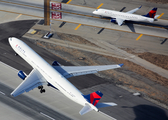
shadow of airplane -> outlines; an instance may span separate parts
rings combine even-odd
[[[168,112],[166,114],[165,110],[155,106],[145,105],[137,105],[139,106],[132,107],[136,116],[137,117],[133,120],[168,120],[168,118],[167,114]],[[130,107],[123,106],[123,108],[128,108]]]

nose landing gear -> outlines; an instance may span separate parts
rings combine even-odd
[[[40,89],[40,93],[46,92],[45,91],[45,89],[43,89],[43,86],[38,86],[38,89]]]

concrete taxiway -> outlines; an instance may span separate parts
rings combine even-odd
[[[89,26],[102,28],[114,30],[126,32],[132,32],[138,34],[142,34],[152,36],[160,37],[164,38],[168,38],[167,26],[168,22],[167,20],[160,20],[160,18],[157,22],[151,23],[143,23],[137,24],[139,23],[133,24],[136,22],[127,23],[127,22],[121,26],[119,26],[116,24],[110,22],[109,19],[101,19],[93,14],[92,13],[95,9],[96,8],[91,8],[73,5],[66,4],[62,4],[62,9],[61,11],[59,10],[58,12],[62,12],[62,18],[60,19],[53,19],[55,20],[73,23],[78,24],[86,25]],[[19,2],[14,1],[16,2],[8,1],[10,2],[2,1],[1,2],[0,7],[1,7],[0,11],[3,12],[17,14],[23,15],[24,16],[30,16],[32,17],[43,18],[44,14],[43,13],[43,8],[42,4],[40,4],[36,6],[32,4],[24,2],[19,1]],[[10,6],[11,11],[5,9]],[[153,26],[157,26],[157,28],[155,27]]]

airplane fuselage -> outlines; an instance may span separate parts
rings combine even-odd
[[[155,20],[153,18],[149,18],[144,16],[133,14],[126,13],[117,11],[110,10],[104,9],[98,9],[93,12],[93,13],[98,15],[108,17],[115,18],[119,18],[124,20],[137,21],[147,21],[152,22]]]
[[[72,84],[62,75],[57,71],[41,57],[33,50],[26,44],[20,40],[15,38],[9,38],[9,41],[11,45],[15,52],[19,55],[35,69],[37,69],[49,83],[58,89],[66,96],[70,99],[79,104],[83,106],[85,106],[86,103],[90,105],[95,111],[99,111],[98,110],[95,106],[91,104],[83,97],[81,92]]]

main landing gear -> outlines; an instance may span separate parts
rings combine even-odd
[[[43,86],[38,86],[38,89],[40,89],[40,93],[46,92],[45,91],[45,89],[43,89]]]

